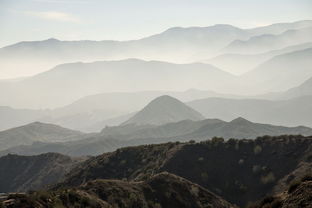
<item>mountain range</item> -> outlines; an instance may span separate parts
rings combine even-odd
[[[0,102],[0,106],[10,106],[15,108],[32,109],[60,108],[88,96],[104,93],[108,94],[112,92],[137,92],[143,89],[147,91],[184,91],[190,89],[200,89],[204,92],[214,91],[220,93],[212,93],[207,96],[225,96],[231,94],[239,94],[237,97],[244,95],[266,94],[264,93],[285,91],[302,84],[307,78],[312,77],[311,68],[312,48],[299,49],[297,50],[280,54],[273,57],[261,63],[257,66],[241,76],[236,76],[208,64],[195,63],[191,64],[174,64],[165,62],[131,59],[115,61],[103,61],[88,63],[71,63],[59,65],[43,73],[30,77],[15,81],[0,82],[0,92],[2,96]],[[108,112],[99,112],[108,117],[120,116],[114,115],[114,109]],[[75,79],[68,79],[68,77],[75,77]]]
[[[306,49],[300,50],[276,56],[265,62],[261,64],[252,70],[246,73],[241,76],[241,81],[250,86],[259,88],[260,86],[263,88],[262,91],[272,92],[276,92],[288,90],[290,88],[295,87],[303,83],[307,78],[312,77],[311,67],[312,61],[312,48],[308,48]]]
[[[246,40],[235,40],[224,49],[223,48],[224,52],[229,53],[249,54],[256,53],[262,53],[270,51],[284,48],[288,46],[296,45],[305,43],[311,41],[312,27],[309,27],[297,30],[288,30],[282,33],[277,35],[269,34],[263,34],[258,36],[254,36]]]
[[[0,56],[1,68],[6,69],[7,74],[12,74],[17,71],[22,67],[24,67],[32,69],[33,74],[38,73],[63,63],[82,61],[88,62],[102,60],[114,60],[130,58],[137,58],[149,60],[156,60],[174,62],[192,62],[208,58],[212,56],[235,40],[245,41],[254,36],[260,36],[265,34],[276,35],[283,33],[296,33],[302,29],[307,28],[312,26],[312,21],[306,20],[290,23],[283,23],[250,29],[242,29],[229,25],[216,25],[208,27],[193,27],[185,28],[177,27],[168,29],[162,33],[150,36],[142,39],[129,41],[61,41],[53,38],[42,41],[27,41],[14,44],[0,49]]]
[[[173,27],[161,33],[137,40],[119,41],[110,40],[96,41],[62,41],[53,38],[41,41],[26,41],[0,48],[0,77],[13,79],[0,79],[0,208],[69,207],[110,208],[114,207],[153,208],[193,208],[271,208],[310,207],[312,202],[312,27],[312,19],[288,23],[280,23],[262,27],[243,29],[231,25],[221,24],[205,27]]]
[[[297,126],[299,125],[312,126],[312,122],[310,118],[312,96],[303,96],[287,100],[276,100],[254,99],[237,99],[215,98],[210,98],[197,100],[189,102],[186,104],[199,112],[207,118],[219,118],[225,120],[230,120],[234,119],[238,117],[242,117],[256,122],[274,124],[274,125]]]
[[[172,96],[184,102],[196,99],[201,99],[209,97],[222,97],[235,98],[242,97],[228,94],[221,94],[210,91],[205,91],[190,89],[189,90],[180,92],[176,91],[146,91],[130,93],[123,92],[109,93],[102,93],[84,97],[68,105],[62,107],[49,110],[37,110],[13,108],[4,106],[0,108],[0,130],[3,130],[27,124],[32,122],[39,121],[46,123],[51,123],[68,128],[89,132],[95,132],[100,130],[107,125],[118,125],[130,118],[133,114],[143,108],[148,103],[159,96],[166,95]]]
[[[88,63],[72,63],[59,65],[50,70],[17,82],[7,82],[0,84],[0,92],[2,96],[1,105],[8,106],[25,108],[51,108],[60,107],[69,104],[82,97],[95,94],[107,92],[131,92],[140,91],[141,89],[163,91],[173,91],[186,90],[190,88],[216,90],[224,87],[224,83],[234,80],[234,76],[208,64],[195,63],[191,64],[177,64],[155,61],[146,61],[134,59],[128,59],[119,61],[103,61]],[[70,80],[69,77],[76,77]],[[193,80],[188,78],[193,76]]]
[[[295,87],[283,92],[264,94],[252,97],[217,93],[210,91],[204,91],[192,89],[183,92],[169,91],[147,91],[131,93],[102,93],[84,97],[66,106],[49,110],[16,109],[8,107],[0,107],[0,130],[3,130],[37,121],[56,124],[64,127],[82,131],[91,132],[99,131],[106,126],[118,125],[126,121],[136,112],[143,108],[149,102],[157,97],[166,94],[179,99],[189,105],[202,114],[207,118],[218,118],[229,121],[238,117],[242,117],[257,122],[278,125],[295,126],[300,125],[311,126],[312,122],[309,117],[310,107],[309,102],[312,90],[311,78]],[[192,106],[192,103],[204,103],[201,105]]]
[[[262,63],[263,63],[276,56],[296,51],[307,49],[312,47],[312,42],[307,42],[309,43],[304,43],[302,44],[289,46],[281,49],[276,50],[272,50],[268,52],[255,54],[248,54],[230,53],[219,55],[210,59],[206,60],[203,60],[204,63],[208,63],[213,65],[228,72],[231,72],[238,75],[241,75],[255,68]]]
[[[1,156],[10,153],[26,155],[30,155],[53,152],[75,156],[88,155],[95,155],[116,150],[118,148],[146,144],[152,144],[166,142],[185,141],[194,140],[199,141],[218,136],[226,139],[235,138],[256,138],[260,136],[268,135],[273,136],[289,134],[296,135],[300,134],[307,136],[312,135],[312,129],[304,126],[290,127],[277,126],[266,124],[254,123],[242,118],[237,118],[229,122],[224,121],[217,119],[206,119],[197,112],[176,99],[168,96],[161,96],[152,101],[144,108],[132,116],[129,120],[118,126],[107,127],[98,133],[80,134],[72,136],[69,142],[64,136],[58,135],[58,140],[36,140],[33,138],[29,141],[22,139],[28,136],[27,131],[30,128],[36,135],[36,130],[41,128],[33,128],[34,124],[27,125],[23,127],[0,132],[7,136],[0,139],[5,145],[0,154]],[[209,107],[206,100],[195,101],[190,104],[200,109],[200,105]],[[53,125],[47,124],[41,124],[51,131],[45,130],[47,134],[57,128]],[[216,104],[222,107],[220,102]],[[246,105],[241,108],[247,109]],[[236,107],[235,105],[230,103],[231,106]]]

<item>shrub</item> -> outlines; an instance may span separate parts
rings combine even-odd
[[[205,159],[203,157],[199,157],[198,160],[199,161],[203,161]]]
[[[208,177],[208,174],[206,172],[202,172],[201,174],[201,178],[203,181],[207,181]]]
[[[276,199],[272,204],[271,202],[271,207],[274,208],[278,208],[282,207],[282,203],[283,204],[281,200],[280,199]]]
[[[273,173],[271,172],[266,175],[261,177],[261,181],[264,185],[265,184],[271,183],[275,181],[275,177]]]
[[[211,141],[213,145],[217,145],[221,143],[224,143],[224,139],[221,137],[213,137],[211,140]]]
[[[303,182],[308,181],[312,181],[312,175],[308,174],[309,175],[304,175],[306,176],[302,177],[301,181]]]
[[[256,155],[262,152],[262,147],[260,145],[256,145],[254,148],[254,154],[256,154]]]
[[[263,198],[260,203],[261,206],[265,206],[264,205],[272,203],[275,199],[273,196],[268,196],[264,198]]]
[[[252,173],[259,173],[261,170],[262,169],[261,166],[257,165],[253,165],[252,171],[254,172]]]
[[[293,181],[290,185],[288,189],[288,192],[289,194],[296,190],[300,184],[300,182],[298,181]]]
[[[239,165],[243,165],[244,163],[244,159],[240,159],[238,162]]]

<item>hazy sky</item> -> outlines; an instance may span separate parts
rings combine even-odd
[[[63,40],[71,40],[88,39],[97,40],[112,39],[117,40],[136,39],[163,31],[170,27],[177,26],[207,26],[219,23],[223,23],[232,24],[241,27],[253,27],[270,24],[278,22],[286,22],[307,19],[312,19],[312,0],[0,0],[0,47],[24,40],[38,40],[47,39],[52,37]]]

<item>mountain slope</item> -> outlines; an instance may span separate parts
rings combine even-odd
[[[146,106],[140,111],[127,121],[122,124],[123,125],[131,124],[142,125],[158,125],[186,120],[190,119],[191,120],[201,120],[205,118],[202,115],[189,107],[180,101],[172,97],[164,95],[153,100]]]
[[[271,101],[273,100],[255,99],[234,99],[212,98],[198,100],[186,103],[191,107],[201,113],[206,117],[211,118],[219,118],[225,120],[232,120],[238,117],[242,117],[249,120],[260,123],[267,123],[276,125],[293,126],[303,125],[312,127],[312,120],[310,114],[312,107],[312,96],[305,96],[303,97],[296,98],[289,100],[279,100]]]
[[[253,28],[248,30],[248,31],[254,35],[269,34],[273,34],[277,35],[289,30],[296,30],[305,28],[310,27],[312,26],[312,20],[304,20],[300,21],[285,23],[276,23],[271,25]]]
[[[38,121],[46,123],[51,123],[72,129],[79,130],[85,132],[99,132],[105,126],[119,125],[127,120],[135,113],[142,108],[149,102],[157,97],[165,94],[175,97],[183,102],[210,97],[220,97],[237,98],[238,96],[227,94],[222,94],[211,91],[205,91],[193,89],[190,89],[185,91],[151,91],[129,92],[121,92],[103,93],[87,96],[79,99],[68,105],[62,107],[49,110],[40,110],[20,109],[0,106],[0,130],[3,130],[27,124],[33,122]]]
[[[212,193],[198,185],[175,175],[164,172],[143,181],[137,182],[132,182],[117,180],[98,180],[90,181],[83,185],[76,188],[70,188],[63,190],[56,190],[47,192],[48,196],[50,200],[45,201],[36,196],[36,192],[30,195],[21,196],[24,200],[19,199],[13,195],[12,198],[16,199],[14,203],[15,207],[24,207],[29,206],[33,203],[39,204],[43,207],[52,207],[56,202],[63,207],[72,207],[76,204],[83,204],[84,207],[96,208],[121,207],[130,207],[143,208],[148,207],[155,208],[159,207],[170,208],[174,207],[189,208],[207,208],[211,207],[220,208],[234,208],[234,206]],[[27,200],[27,197],[34,200]]]
[[[139,40],[123,41],[61,41],[53,38],[41,41],[26,41],[17,43],[0,49],[0,68],[4,69],[2,76],[6,74],[6,76],[13,76],[17,72],[21,73],[19,69],[22,67],[28,68],[30,72],[22,75],[27,76],[42,72],[59,64],[78,61],[91,62],[101,60],[117,60],[131,58],[136,58],[148,60],[156,60],[180,63],[193,62],[196,60],[189,58],[194,54],[203,51],[213,52],[224,47],[232,41],[238,39],[245,39],[249,37],[248,32],[230,25],[215,25],[208,27],[195,27],[183,28],[179,27],[171,28],[159,34],[153,35]]]
[[[73,156],[92,155],[98,155],[106,152],[110,152],[122,147],[133,146],[145,144],[157,144],[167,142],[187,141],[192,140],[201,141],[215,137],[222,137],[226,139],[234,138],[241,139],[245,138],[254,139],[260,136],[297,135],[303,135],[308,136],[312,135],[312,129],[303,126],[297,127],[290,127],[276,126],[265,124],[254,123],[242,118],[237,118],[230,122],[226,122],[218,119],[208,119],[197,121],[186,120],[175,123],[170,123],[158,126],[153,126],[149,125],[139,126],[131,124],[122,126],[108,127],[104,128],[100,133],[87,136],[78,141],[58,143],[42,143],[37,142],[31,145],[26,145],[13,147],[0,152],[0,155],[5,155],[9,153],[28,155],[40,154],[48,152],[56,152]]]
[[[191,138],[199,140],[204,138],[221,137],[226,138],[224,139],[236,138],[240,139],[247,138],[251,139],[266,135],[270,136],[289,135],[299,135],[312,136],[312,129],[303,126],[297,127],[287,127],[270,125],[266,124],[254,123],[240,117],[233,120],[229,122],[225,122],[217,124],[208,124],[204,125],[190,134],[183,135],[182,138]]]
[[[310,78],[300,85],[291,89],[290,89],[285,92],[278,94],[277,97],[281,99],[287,99],[294,98],[302,96],[311,96],[312,94],[312,77]]]
[[[117,61],[103,61],[88,63],[72,63],[59,65],[48,71],[22,80],[18,82],[3,84],[0,88],[0,92],[3,98],[0,105],[8,105],[13,107],[42,108],[53,108],[69,104],[82,97],[94,94],[109,92],[129,92],[145,90],[172,91],[178,91],[190,89],[190,88],[216,90],[225,88],[224,83],[231,83],[237,78],[230,74],[208,64],[195,63],[191,64],[177,64],[155,61],[146,61],[134,59],[128,59]],[[69,77],[75,77],[75,79],[69,79]],[[190,75],[194,78],[189,79]]]
[[[294,181],[289,187],[287,192],[285,191],[272,196],[268,196],[257,202],[253,203],[248,207],[252,208],[258,208],[273,207],[288,208],[295,207],[310,208],[312,203],[312,197],[311,199],[312,191],[312,178],[311,173],[309,174],[297,181]]]
[[[7,129],[19,126],[28,124],[29,123],[37,121],[41,118],[45,116],[47,112],[43,110],[20,109],[13,108],[5,106],[0,106],[0,129],[1,131]]]
[[[272,92],[289,90],[287,89],[297,86],[302,83],[308,78],[312,76],[312,71],[310,70],[312,65],[312,48],[301,50],[293,52],[280,55],[273,58],[263,63],[254,69],[241,76],[241,81],[251,86],[261,87],[263,91],[264,90]]]
[[[0,157],[0,192],[21,192],[29,190],[33,190],[43,188],[44,186],[54,184],[60,181],[69,170],[75,166],[80,160],[75,160],[67,156],[62,155],[54,153],[41,154],[43,155],[31,156],[8,155],[6,156]]]
[[[309,48],[312,48],[312,44],[311,42],[309,43],[305,43],[297,45],[289,46],[285,48],[277,50],[273,50],[265,53],[253,54],[236,54],[232,53],[228,54],[223,54],[207,60],[205,60],[202,62],[211,64],[228,72],[236,74],[242,74],[247,72],[255,68],[262,63],[266,61],[267,61],[275,56],[284,54]]]
[[[90,159],[71,171],[67,178],[61,186],[73,186],[78,185],[90,180],[99,179],[116,179],[126,178],[129,180],[142,180],[160,172],[165,171],[181,176],[206,188],[218,194],[230,202],[243,206],[249,201],[255,201],[274,190],[275,186],[279,185],[279,180],[294,171],[302,161],[311,164],[311,154],[312,142],[311,137],[291,136],[270,137],[266,136],[255,140],[230,140],[226,142],[219,138],[199,143],[172,143],[123,148],[111,153],[107,153]],[[288,180],[288,185],[291,181],[292,180]]]
[[[223,52],[229,53],[250,54],[267,52],[271,50],[281,49],[288,46],[300,44],[308,42],[311,42],[312,38],[311,39],[312,31],[312,26],[296,30],[289,30],[278,35],[266,34],[261,35],[252,37],[246,41],[238,40],[234,41],[225,48],[224,47]]]
[[[266,34],[270,34],[277,35],[288,30],[298,30],[303,28],[312,26],[311,20],[288,23],[283,23],[250,29],[242,29],[229,25],[217,25],[206,27],[195,27],[183,28],[179,27],[171,28],[159,34],[154,35],[139,40],[125,41],[62,41],[51,38],[51,39],[40,41],[26,41],[17,43],[0,49],[0,67],[4,76],[14,76],[17,72],[21,73],[21,68],[27,68],[31,70],[22,76],[29,76],[46,70],[59,64],[80,61],[89,62],[101,60],[116,60],[130,58],[137,58],[149,60],[157,60],[181,63],[199,61],[216,55],[216,52],[236,40],[246,40],[251,37]]]
[[[241,139],[245,138],[254,139],[260,136],[269,135],[267,136],[290,135],[299,135],[297,134],[308,136],[312,135],[312,128],[302,126],[296,127],[289,127],[269,125],[269,124],[254,123],[243,118],[240,117],[228,122],[217,119],[208,119],[197,121],[186,120],[175,123],[170,123],[158,126],[139,126],[131,125],[111,127],[107,127],[103,129],[100,135],[103,136],[117,138],[121,140],[144,141],[148,144],[148,142],[153,143],[157,143],[173,141],[188,141],[189,139],[200,140],[216,137],[222,137],[226,139],[234,138]]]
[[[14,146],[21,145],[29,145],[36,141],[47,142],[64,142],[74,140],[78,138],[83,134],[81,132],[75,131],[51,124],[47,124],[38,122],[34,122],[23,126],[14,128],[0,132],[0,149],[3,150]]]

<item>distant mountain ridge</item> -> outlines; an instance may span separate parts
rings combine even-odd
[[[232,120],[238,117],[242,117],[249,120],[260,123],[268,123],[276,125],[293,126],[303,125],[305,126],[312,127],[312,121],[310,118],[310,114],[312,107],[312,96],[304,96],[286,100],[269,100],[253,98],[243,99],[212,98],[203,99],[187,102],[187,106],[188,105],[199,112],[207,118],[219,118],[225,120]]]
[[[234,138],[241,139],[247,138],[250,139],[254,139],[261,136],[297,135],[301,134],[302,135],[308,136],[312,135],[312,129],[304,126],[294,127],[287,127],[256,123],[251,122],[243,118],[237,118],[229,122],[227,122],[217,119],[208,119],[197,121],[186,120],[173,123],[164,124],[159,126],[151,125],[139,125],[131,124],[104,128],[101,133],[86,135],[82,135],[80,140],[58,143],[49,143],[37,142],[30,145],[24,145],[16,146],[0,152],[0,155],[5,155],[10,153],[26,155],[42,154],[48,152],[55,152],[72,156],[95,155],[101,154],[105,152],[110,152],[122,147],[133,146],[147,144],[157,144],[167,142],[182,142],[191,140],[200,141],[215,137],[222,137],[226,139]]]
[[[211,97],[218,97],[239,98],[239,96],[228,94],[221,94],[210,91],[205,91],[194,89],[190,89],[185,91],[151,91],[129,92],[121,92],[103,93],[87,96],[77,100],[70,104],[62,107],[49,110],[39,110],[23,109],[0,106],[0,130],[3,130],[27,124],[32,122],[39,121],[45,123],[51,123],[72,129],[79,130],[85,132],[97,132],[107,125],[109,126],[118,125],[126,121],[135,113],[142,108],[149,102],[157,97],[165,94],[176,98],[184,102]]]
[[[167,95],[163,95],[153,100],[146,106],[140,111],[131,118],[122,124],[123,125],[131,124],[140,125],[158,125],[186,120],[192,120],[196,121],[204,119],[202,115],[194,110],[175,98],[171,97]]]
[[[179,27],[171,28],[159,34],[137,40],[125,41],[62,41],[53,38],[42,41],[26,41],[11,45],[0,49],[0,54],[1,68],[6,69],[7,73],[12,75],[22,67],[32,68],[33,74],[38,73],[63,63],[82,61],[87,62],[91,62],[101,60],[117,60],[131,58],[136,58],[148,60],[157,60],[180,63],[193,62],[209,58],[216,55],[219,50],[225,47],[233,41],[238,40],[244,41],[254,36],[258,36],[266,34],[271,34],[276,35],[284,32],[288,30],[298,30],[312,26],[312,20],[307,20],[288,23],[284,23],[249,29],[242,29],[229,25],[215,25],[207,27],[195,27],[183,28]]]
[[[255,54],[248,54],[230,53],[219,55],[213,58],[207,60],[203,60],[204,63],[209,63],[228,72],[231,72],[238,75],[241,75],[253,69],[262,63],[278,55],[282,55],[283,54],[301,50],[309,48],[312,48],[312,42],[307,42],[309,43],[305,43],[296,45],[289,46],[278,50],[272,50],[268,52]]]
[[[132,92],[144,90],[147,91],[182,91],[192,88],[217,90],[224,87],[224,83],[232,83],[237,77],[208,64],[197,63],[187,64],[178,64],[156,61],[147,61],[135,59],[127,59],[116,61],[101,61],[89,63],[71,63],[59,65],[48,71],[13,83],[1,83],[0,92],[3,98],[0,104],[8,106],[28,108],[53,108],[66,105],[82,97],[101,93],[116,92]],[[27,93],[27,100],[23,95]],[[70,77],[75,77],[75,79],[67,79]],[[194,79],[188,79],[191,75]],[[181,82],[185,87],[181,88]]]
[[[250,71],[242,75],[240,80],[248,85],[253,86],[258,86],[255,88],[262,86],[262,88],[268,92],[273,92],[284,91],[297,86],[303,83],[307,78],[312,77],[312,73],[311,69],[312,63],[312,47],[308,48],[283,54],[276,56],[261,64],[257,67]]]
[[[285,92],[280,94],[282,96],[277,96],[284,99],[294,98],[302,96],[311,96],[312,94],[312,77],[310,78],[300,85],[296,87],[292,88]]]
[[[255,53],[261,53],[283,48],[288,46],[300,44],[311,41],[312,27],[303,28],[298,30],[289,30],[277,35],[268,34],[264,34],[259,36],[254,36],[247,40],[248,41],[236,40],[234,41],[223,50],[228,53],[250,54]]]
[[[74,140],[78,137],[79,138],[83,133],[76,131],[68,129],[52,124],[47,124],[38,122],[34,122],[23,126],[10,129],[0,132],[0,151],[17,145],[29,145],[36,141],[45,142],[64,142]]]

